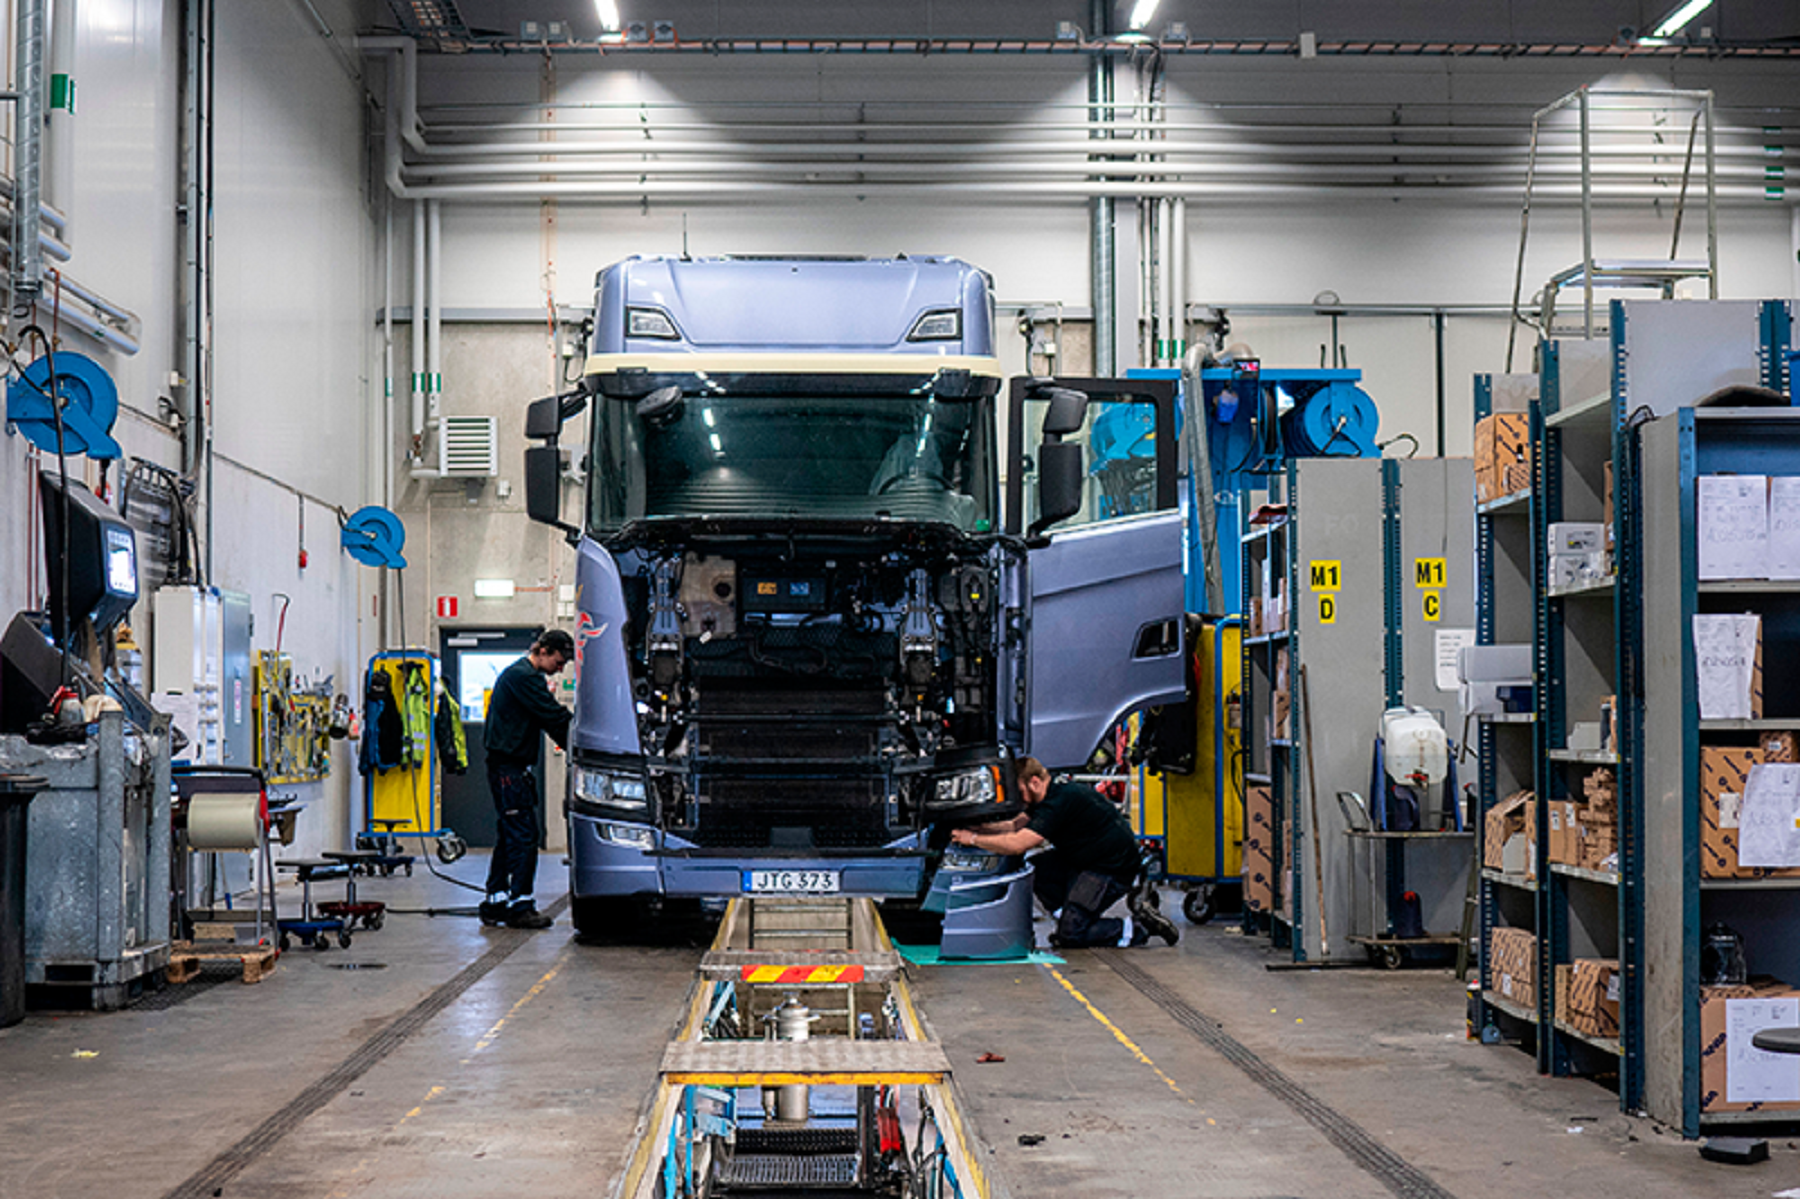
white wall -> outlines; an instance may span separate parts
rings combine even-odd
[[[332,674],[338,687],[356,694],[361,660],[377,646],[367,627],[369,578],[339,551],[336,508],[352,510],[371,498],[366,447],[374,406],[368,369],[376,242],[364,169],[361,91],[298,2],[218,5],[214,205],[216,257],[214,497],[211,582],[251,594],[256,648],[275,647],[274,592],[291,596],[283,646],[304,676]],[[64,332],[64,345],[97,357],[118,382],[125,411],[115,431],[128,453],[179,467],[179,443],[154,417],[172,371],[185,370],[180,340],[180,0],[86,0],[79,5],[74,64],[77,92],[71,194],[55,199],[66,209],[74,254],[68,274],[143,318],[142,351],[134,357],[104,352],[78,332]],[[33,485],[21,437],[5,437],[0,452],[0,617],[37,602],[26,503]],[[341,746],[326,784],[295,788],[308,805],[300,823],[301,850],[345,845],[351,824],[354,772]],[[354,29],[350,0],[313,0],[334,29]],[[302,493],[310,566],[301,572],[297,557]]]
[[[1090,304],[1084,201],[931,195],[789,195],[598,202],[446,204],[444,304],[449,308],[543,307],[548,288],[560,304],[586,305],[595,271],[628,253],[951,253],[988,268],[1003,302]],[[729,141],[725,123],[753,119],[895,119],[906,100],[942,99],[944,108],[915,119],[945,119],[963,101],[972,119],[1078,119],[1086,91],[1082,64],[1071,57],[754,56],[559,58],[548,74],[539,62],[483,56],[423,59],[422,101],[428,123],[455,119],[591,121],[617,118],[617,111],[578,105],[655,104],[653,123],[695,122]],[[1226,305],[1306,305],[1327,288],[1348,305],[1501,306],[1510,302],[1519,243],[1519,196],[1509,193],[1452,201],[1436,197],[1359,199],[1341,194],[1195,200],[1189,204],[1190,301]],[[1791,106],[1800,68],[1787,63],[1610,60],[1387,58],[1320,60],[1170,58],[1169,99],[1191,117],[1265,125],[1289,105],[1293,121],[1510,124],[1523,154],[1533,110],[1581,85],[1714,88],[1722,131],[1762,127],[1765,106]],[[1383,437],[1410,430],[1434,450],[1437,371],[1429,317],[1345,319],[1339,333],[1383,414]],[[1792,296],[1796,285],[1791,202],[1723,207],[1720,219],[1721,296],[1732,298]],[[1452,311],[1446,329],[1446,452],[1469,452],[1471,375],[1505,369],[1506,320]],[[1613,257],[1667,257],[1672,214],[1647,202],[1612,203],[1598,210],[1595,253]],[[1315,366],[1330,324],[1322,318],[1241,314],[1232,325],[1272,365]],[[1580,260],[1578,212],[1564,200],[1535,206],[1523,278],[1527,302],[1552,272]],[[1137,304],[1132,203],[1120,201],[1120,303],[1128,313]],[[1689,208],[1682,256],[1704,254],[1704,211]],[[449,101],[526,105],[512,110],[432,107]],[[1528,370],[1531,335],[1523,331],[1516,367]],[[1130,73],[1121,71],[1119,97],[1131,95]],[[1026,105],[1017,109],[984,108],[997,100]]]

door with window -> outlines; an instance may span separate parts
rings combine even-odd
[[[1078,767],[1086,762],[1105,732],[1126,713],[1154,704],[1178,702],[1187,695],[1182,643],[1184,596],[1174,384],[1164,379],[1013,379],[1009,397],[1008,530],[1027,544],[1029,653],[1025,663],[1025,749],[1053,769]],[[1046,524],[1039,494],[1053,453],[1066,458],[1077,448],[1078,492],[1067,515]],[[1057,398],[1072,399],[1075,392],[1086,401],[1053,414]]]
[[[483,738],[487,708],[492,689],[501,672],[527,653],[535,637],[536,629],[491,629],[443,628],[440,633],[442,670],[446,691],[459,708],[468,749],[469,769],[464,775],[444,774],[442,788],[442,822],[455,831],[472,847],[491,848],[496,844],[496,816],[488,786]],[[543,828],[544,810],[542,755],[539,751],[539,822]]]

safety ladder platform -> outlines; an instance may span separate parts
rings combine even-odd
[[[1594,259],[1592,277],[1595,287],[1639,287],[1655,285],[1670,286],[1683,279],[1708,277],[1712,272],[1707,260],[1625,259]],[[1578,263],[1550,276],[1549,289],[1558,290],[1579,285],[1588,272],[1585,264]]]
[[[860,982],[887,983],[899,977],[904,964],[898,953],[891,951],[785,951],[725,949],[708,952],[703,958],[699,970],[701,978],[710,981],[734,981],[772,985],[798,985]]]
[[[660,1070],[666,1082],[712,1086],[767,1086],[799,1083],[845,1085],[888,1085],[939,1084],[951,1073],[948,1058],[936,1042],[823,1038],[800,1042],[768,1040],[678,1041],[667,1045]]]

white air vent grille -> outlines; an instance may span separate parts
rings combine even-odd
[[[497,418],[492,416],[450,416],[442,418],[439,431],[439,474],[448,477],[494,477],[498,472]]]

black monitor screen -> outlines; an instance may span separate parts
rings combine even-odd
[[[96,630],[104,632],[126,615],[138,596],[135,535],[129,523],[77,481],[68,483],[68,513],[69,519],[67,573],[69,622],[78,627],[83,619],[91,619]],[[62,486],[57,472],[40,472],[52,622],[59,638],[67,637],[60,627],[64,578],[62,562]]]

